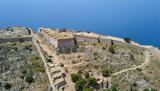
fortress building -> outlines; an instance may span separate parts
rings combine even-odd
[[[72,48],[77,45],[77,43],[85,42],[102,43],[108,45],[119,44],[117,45],[129,46],[132,44],[130,43],[126,43],[124,40],[124,39],[119,38],[110,36],[106,36],[97,34],[92,32],[85,32],[75,31],[64,29],[60,29],[54,28],[56,29],[50,28],[40,28],[38,34],[41,37],[52,47],[58,50],[62,50],[66,48]]]
[[[39,35],[44,38],[45,41],[50,45],[52,45],[52,47],[57,48],[70,46],[74,46],[75,44],[74,34],[72,32],[64,30],[56,29],[44,28],[40,28],[39,31]]]
[[[0,43],[7,42],[17,42],[20,41],[18,42],[28,41],[32,41],[32,37],[31,34],[32,30],[29,28],[21,26],[14,26],[16,27],[12,27],[0,29]]]

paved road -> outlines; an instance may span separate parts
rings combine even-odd
[[[46,62],[48,61],[46,61],[44,56],[38,43],[37,42],[38,36],[37,35],[32,33],[33,41],[33,42],[37,49],[43,61],[44,65],[46,69],[46,73],[47,73],[50,83],[51,87],[52,87],[52,91],[57,91],[55,87],[52,79],[50,74],[49,69]]]
[[[149,63],[150,59],[150,56],[148,51],[146,51],[145,54],[145,62],[138,66],[126,69],[120,71],[112,74],[112,76],[114,76],[128,71],[136,70],[137,68],[141,68],[145,66]]]

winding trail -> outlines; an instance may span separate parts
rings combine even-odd
[[[124,69],[120,71],[113,73],[110,77],[106,78],[102,78],[105,79],[108,83],[108,87],[112,86],[111,81],[113,76],[117,76],[116,75],[124,73],[128,71],[132,71],[138,69],[138,68],[142,68],[148,65],[150,61],[150,56],[149,51],[145,51],[144,56],[145,54],[145,58],[144,63],[143,63],[140,65],[126,69]]]
[[[122,70],[118,72],[112,74],[112,76],[115,76],[119,74],[124,73],[128,71],[137,70],[135,69],[141,68],[147,66],[150,60],[150,56],[148,51],[145,51],[145,61],[144,59],[145,62],[138,66],[129,68],[127,69]]]

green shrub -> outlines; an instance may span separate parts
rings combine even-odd
[[[76,91],[83,91],[83,89],[86,83],[86,80],[82,79],[82,80],[77,81],[75,85],[75,87]]]
[[[147,88],[146,88],[142,91],[151,91]]]
[[[138,86],[136,82],[135,81],[132,85],[135,87],[137,87]]]
[[[78,74],[82,74],[82,71],[80,70],[79,69]]]
[[[89,78],[90,76],[89,72],[85,72],[84,74],[85,78]]]
[[[104,77],[108,77],[111,76],[112,72],[113,73],[111,68],[103,68],[102,70],[102,74]]]
[[[7,83],[5,83],[4,86],[5,89],[9,89],[13,86],[11,84]]]
[[[82,78],[80,74],[71,74],[71,78],[74,83],[78,81],[82,80]]]
[[[113,54],[115,54],[115,46],[113,45],[112,44],[109,48],[109,52]]]
[[[117,87],[114,85],[112,86],[111,87],[111,91],[118,91]]]
[[[39,56],[35,55],[31,55],[31,61],[39,60]]]
[[[94,87],[97,83],[97,82],[96,78],[92,77],[88,77],[90,78],[87,78],[87,81],[88,85]]]
[[[27,72],[27,70],[23,70],[22,73],[22,74],[26,74]]]
[[[82,89],[84,90],[82,91],[94,91],[90,88],[88,87],[86,87]]]
[[[151,91],[159,91],[153,88],[151,88]]]
[[[26,82],[30,83],[34,82],[33,76],[32,75],[28,75],[25,80]]]

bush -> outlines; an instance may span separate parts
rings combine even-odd
[[[111,85],[111,90],[114,91],[118,91],[117,87],[114,85],[112,87]]]
[[[75,87],[76,91],[83,91],[83,89],[86,83],[87,82],[83,79],[84,80],[80,80],[76,82]]]
[[[88,85],[94,87],[97,83],[97,82],[96,78],[92,77],[89,77],[87,80]]]
[[[64,64],[62,63],[60,63],[60,67],[64,67]]]
[[[30,83],[34,82],[33,76],[32,75],[28,75],[25,80],[26,82]]]
[[[82,71],[80,70],[79,69],[78,74],[82,74]]]
[[[95,57],[96,56],[99,54],[96,52],[93,53]]]
[[[113,54],[115,54],[115,46],[113,45],[112,44],[109,48],[109,52]]]
[[[106,47],[102,47],[102,50],[106,50]]]
[[[76,83],[78,81],[82,80],[82,78],[80,74],[71,74],[71,78],[74,83]]]
[[[47,62],[53,63],[51,62],[53,61],[49,58],[48,60],[47,58]]]
[[[102,74],[104,77],[108,77],[111,76],[112,72],[112,69],[110,68],[103,68],[102,70]]]
[[[90,88],[88,87],[86,87],[82,89],[84,90],[82,91],[94,91]]]
[[[9,89],[13,86],[11,84],[7,83],[5,83],[4,86],[5,89]]]
[[[89,78],[90,76],[89,72],[85,72],[84,74],[85,78]]]
[[[147,88],[146,88],[142,91],[151,91]]]
[[[22,73],[22,74],[26,74],[27,72],[27,70],[23,70]]]
[[[131,39],[127,37],[123,39],[125,40],[124,41],[127,43],[131,43]]]
[[[159,91],[153,88],[151,88],[151,91]]]
[[[138,86],[136,82],[135,81],[132,85],[135,87],[137,87]]]

